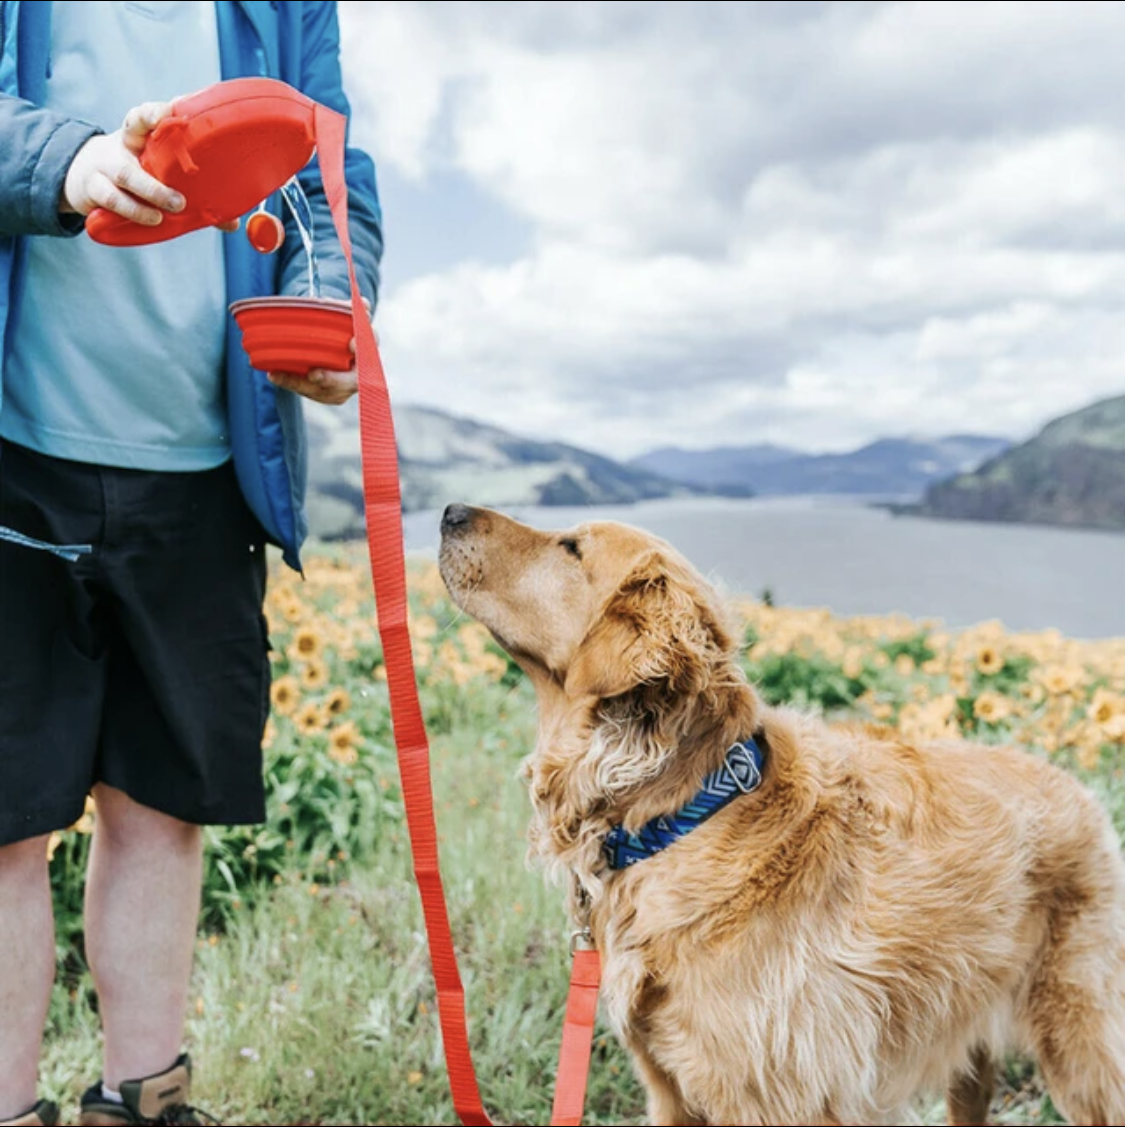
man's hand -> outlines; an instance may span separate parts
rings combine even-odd
[[[59,206],[60,211],[86,215],[96,207],[101,207],[142,225],[155,226],[162,221],[164,212],[180,212],[186,204],[182,195],[158,181],[142,168],[138,159],[148,136],[171,110],[172,102],[148,102],[129,110],[120,129],[111,134],[92,137],[76,154],[67,173]]]
[[[59,212],[87,215],[95,208],[100,207],[142,225],[155,226],[161,223],[165,212],[178,213],[187,205],[184,197],[146,172],[138,159],[149,135],[171,110],[174,102],[145,102],[129,110],[120,129],[111,134],[92,137],[76,154],[67,173],[59,206]],[[239,229],[239,219],[217,225],[227,232]]]
[[[342,405],[358,391],[358,374],[354,364],[349,371],[331,371],[319,368],[310,370],[307,375],[278,372],[267,373],[268,379],[276,386],[296,393],[317,402],[335,406]],[[355,355],[355,338],[348,343],[351,354]]]
[[[313,369],[305,376],[286,373],[269,373],[268,377],[275,386],[295,392],[317,402],[335,406],[342,405],[355,394],[358,388],[358,380],[355,368],[346,372],[329,371],[322,369]]]

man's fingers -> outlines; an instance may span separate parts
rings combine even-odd
[[[87,196],[92,205],[104,208],[137,223],[150,226],[157,226],[163,220],[163,212],[156,208],[149,206],[120,188],[108,177],[103,174],[96,174],[87,184]]]
[[[322,369],[314,369],[304,376],[287,373],[270,372],[267,376],[275,386],[294,392],[314,401],[330,405],[341,405],[353,396],[357,390],[357,378],[355,372],[333,372]]]
[[[148,135],[171,110],[172,102],[146,102],[132,108],[126,113],[121,130],[123,142],[134,153],[140,152]]]
[[[131,195],[166,211],[177,212],[184,208],[185,200],[180,193],[165,185],[148,173],[137,163],[125,162],[118,167],[113,178],[115,185]]]

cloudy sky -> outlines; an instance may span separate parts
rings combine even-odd
[[[915,2],[347,2],[340,3],[345,78],[355,111],[354,138],[377,159],[386,228],[385,286],[377,320],[393,402],[434,405],[536,438],[566,441],[623,459],[663,444],[700,448],[770,441],[812,450],[848,449],[885,434],[995,433],[1023,439],[1057,415],[1125,390],[1125,2],[926,0]]]

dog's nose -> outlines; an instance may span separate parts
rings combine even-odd
[[[443,513],[440,527],[443,535],[455,532],[468,526],[471,522],[474,510],[470,506],[460,503],[452,503],[447,506]]]

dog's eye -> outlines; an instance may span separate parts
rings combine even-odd
[[[575,538],[568,538],[560,539],[560,546],[576,558],[581,560],[582,554],[578,542]]]

